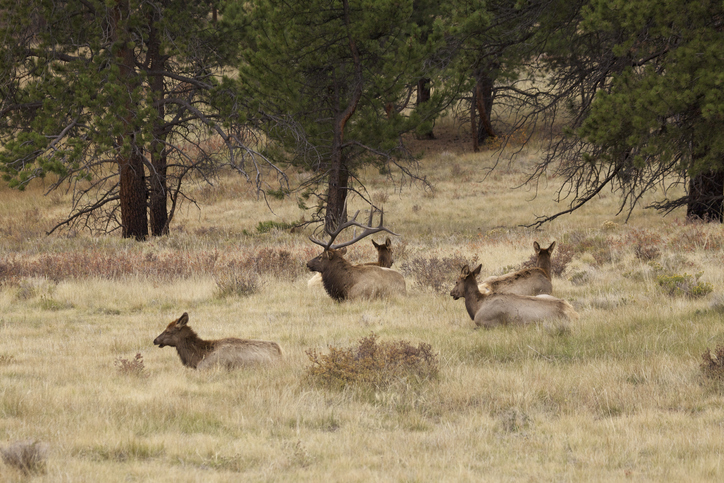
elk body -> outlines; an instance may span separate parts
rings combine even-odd
[[[555,241],[547,248],[543,250],[537,242],[534,242],[534,248],[537,258],[536,267],[527,268],[500,276],[496,276],[485,278],[479,285],[480,292],[506,293],[520,295],[532,295],[532,296],[552,293],[551,270],[551,255],[555,245]]]
[[[229,338],[214,340],[202,340],[188,325],[189,316],[185,312],[180,318],[170,323],[164,331],[152,342],[162,348],[166,346],[175,347],[184,366],[196,369],[206,369],[217,366],[229,369],[252,364],[274,362],[282,357],[281,347],[275,342],[270,341]]]
[[[378,255],[378,260],[375,262],[368,262],[359,265],[364,266],[377,266],[385,268],[390,268],[393,263],[392,246],[390,238],[387,236],[385,243],[378,244],[373,240],[371,240],[373,245],[377,251]],[[319,286],[322,286],[322,274],[318,272],[308,280],[308,287],[311,288]]]
[[[359,213],[354,216],[352,220],[339,226],[334,232],[327,230],[331,240],[325,243],[310,237],[311,241],[323,247],[324,251],[307,263],[308,270],[321,273],[322,283],[329,296],[338,301],[347,300],[381,298],[393,295],[406,293],[406,286],[404,278],[399,272],[373,264],[359,265],[354,265],[345,259],[346,247],[369,235],[382,231],[393,233],[383,226],[383,215],[381,211],[379,227],[374,228],[370,226],[375,211],[371,209],[369,225],[363,225],[355,221]],[[363,232],[360,236],[354,237],[351,241],[336,245],[332,245],[335,238],[340,234],[342,230],[351,226],[363,227]]]
[[[525,324],[548,319],[577,319],[578,315],[571,305],[564,300],[547,295],[532,296],[507,293],[495,293],[491,292],[483,293],[479,290],[476,278],[481,269],[481,265],[471,272],[466,264],[462,269],[461,274],[450,294],[455,299],[464,298],[467,311],[472,320],[479,326],[490,328],[496,325],[512,323]]]

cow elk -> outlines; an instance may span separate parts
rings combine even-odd
[[[487,292],[504,293],[522,295],[533,295],[552,294],[551,269],[551,254],[555,246],[555,241],[546,249],[542,249],[538,243],[534,241],[534,248],[537,258],[535,267],[527,268],[500,276],[494,276],[486,278],[479,285],[480,292]]]
[[[392,246],[391,239],[387,236],[385,243],[378,244],[373,240],[371,240],[373,245],[377,251],[378,255],[378,260],[375,262],[367,262],[359,265],[368,265],[377,266],[385,268],[389,268],[393,265]],[[308,288],[321,287],[322,285],[322,278],[321,273],[318,272],[308,280]]]
[[[205,369],[212,368],[217,366],[228,369],[254,364],[274,362],[282,357],[282,351],[279,345],[275,342],[270,341],[228,338],[216,340],[202,340],[188,325],[189,316],[186,312],[180,318],[170,323],[164,331],[152,342],[162,348],[166,346],[175,347],[184,366],[196,369]]]
[[[461,274],[450,294],[455,299],[464,298],[467,311],[476,326],[490,328],[499,324],[505,325],[510,323],[525,324],[550,319],[562,319],[573,320],[578,319],[578,315],[571,305],[564,300],[547,295],[533,296],[491,292],[483,293],[479,290],[476,278],[481,269],[481,264],[472,272],[466,264],[461,270]]]
[[[329,296],[338,301],[360,299],[382,298],[397,294],[406,294],[405,280],[400,273],[391,269],[371,264],[353,265],[342,256],[346,253],[346,247],[353,244],[367,236],[383,231],[397,235],[383,226],[383,213],[380,209],[380,224],[376,227],[371,226],[373,217],[376,210],[372,207],[368,224],[364,225],[356,221],[359,210],[351,220],[338,226],[333,232],[328,227],[324,229],[330,237],[329,241],[325,243],[310,236],[312,242],[323,247],[324,251],[307,263],[308,270],[321,273],[322,283]],[[352,226],[363,228],[362,233],[351,240],[337,245],[333,245],[334,240],[343,230]]]

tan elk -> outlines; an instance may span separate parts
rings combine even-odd
[[[276,342],[233,338],[228,338],[216,340],[202,340],[188,325],[189,317],[186,312],[180,318],[170,323],[164,331],[152,342],[162,348],[166,346],[175,347],[184,366],[196,369],[207,369],[216,366],[229,369],[252,364],[273,362],[281,358],[282,350]]]
[[[385,243],[381,243],[379,244],[372,240],[371,241],[378,254],[378,260],[375,262],[367,262],[359,265],[373,265],[385,268],[390,268],[393,263],[393,257],[392,244],[390,238],[387,236]],[[322,285],[322,278],[321,273],[318,272],[308,280],[308,288],[321,287]]]
[[[538,243],[534,241],[534,249],[536,253],[536,267],[526,268],[500,276],[487,277],[478,285],[481,292],[507,293],[521,295],[533,295],[552,294],[551,269],[551,254],[555,246],[555,241],[546,249],[542,249]]]
[[[372,208],[370,212],[370,218],[367,225],[362,225],[356,221],[359,210],[351,220],[338,226],[336,230],[332,231],[325,229],[330,238],[326,243],[309,236],[311,241],[323,247],[324,251],[318,256],[310,260],[307,264],[308,269],[320,273],[322,277],[322,283],[329,296],[338,301],[360,299],[368,299],[406,293],[406,287],[404,277],[398,272],[391,269],[375,265],[354,265],[345,259],[346,247],[353,244],[367,236],[383,231],[397,235],[383,226],[383,213],[380,209],[380,224],[376,227],[370,226],[376,209]],[[345,243],[333,245],[334,240],[346,228],[353,226],[363,228],[362,234]]]
[[[479,290],[476,278],[481,269],[481,264],[472,272],[466,264],[462,269],[456,284],[449,294],[455,299],[464,298],[467,311],[472,320],[479,326],[490,328],[498,324],[506,324],[510,323],[525,324],[548,319],[577,319],[578,315],[571,305],[564,300],[547,295],[530,296],[507,293],[483,293]]]

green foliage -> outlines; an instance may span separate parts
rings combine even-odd
[[[313,382],[332,389],[340,389],[346,386],[364,386],[383,389],[395,380],[403,378],[411,382],[420,382],[436,378],[438,374],[438,363],[436,355],[429,344],[421,343],[416,348],[405,341],[378,342],[375,333],[361,339],[357,347],[342,348],[330,347],[328,354],[320,354],[314,348],[306,352],[311,364],[307,371],[307,376]]]
[[[698,298],[706,296],[713,291],[712,284],[698,281],[702,274],[702,272],[694,276],[685,273],[682,275],[677,274],[671,275],[661,275],[657,277],[657,283],[663,290],[671,296],[684,296],[692,298]]]
[[[266,221],[260,221],[256,228],[257,233],[263,234],[275,229],[282,230],[286,230],[290,229],[295,226],[292,222],[292,224],[284,222],[278,222],[271,220]]]

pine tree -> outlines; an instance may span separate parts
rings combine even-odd
[[[276,160],[294,165],[314,174],[305,187],[307,196],[318,196],[327,228],[346,220],[346,199],[350,191],[362,192],[355,184],[361,166],[371,164],[388,173],[395,165],[407,173],[412,159],[400,143],[400,134],[417,128],[421,133],[429,132],[434,116],[442,107],[442,88],[426,102],[413,107],[409,101],[419,79],[432,77],[422,61],[440,39],[433,30],[423,31],[413,17],[413,1],[390,2],[383,0],[259,0],[225,10],[225,20],[247,33],[247,47],[243,52],[239,77],[248,98],[267,122],[263,129],[276,148],[265,153]]]
[[[0,170],[11,187],[22,189],[32,180],[54,174],[51,190],[68,183],[74,194],[73,211],[53,229],[75,225],[107,233],[120,227],[123,236],[143,240],[149,233],[156,236],[167,233],[185,180],[192,172],[207,175],[224,161],[236,162],[235,150],[243,149],[245,117],[239,109],[233,83],[220,76],[223,68],[236,60],[227,46],[230,32],[222,32],[213,20],[218,1],[152,0],[30,0],[22,2],[1,0],[0,10],[3,14],[0,33],[5,40],[0,49],[0,142]]]

